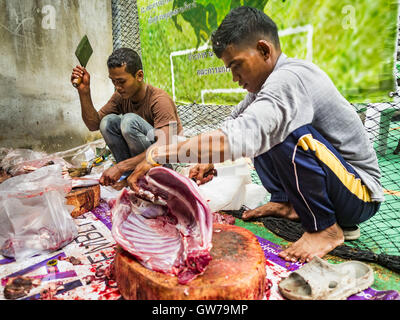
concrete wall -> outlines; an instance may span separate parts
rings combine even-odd
[[[74,53],[81,38],[87,33],[94,51],[87,68],[91,76],[92,99],[97,110],[107,102],[113,92],[113,87],[109,79],[106,61],[112,50],[111,0],[0,0],[0,41],[1,45],[0,68],[0,147],[27,148],[52,152],[65,150],[101,137],[98,132],[91,134],[82,121],[78,94],[69,82],[72,69],[78,62]]]

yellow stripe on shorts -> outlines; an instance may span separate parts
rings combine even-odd
[[[339,179],[350,192],[356,196],[361,200],[365,202],[371,202],[370,194],[368,188],[362,184],[361,179],[355,177],[355,175],[347,171],[347,170],[337,157],[321,142],[313,138],[311,134],[307,134],[299,139],[298,144],[301,147],[306,151],[310,149],[315,152],[316,157],[322,162],[330,168],[330,169]]]

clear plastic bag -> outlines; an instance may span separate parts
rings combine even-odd
[[[0,165],[4,170],[12,174],[12,175],[16,175],[20,171],[20,167],[18,164],[31,161],[38,160],[45,157],[47,153],[33,151],[29,149],[8,149],[2,148],[1,153],[6,153],[2,157]]]
[[[14,258],[18,260],[38,254],[58,250],[73,240],[78,234],[77,227],[70,214],[74,207],[66,204],[65,196],[71,189],[71,181],[62,178],[62,170],[60,165],[51,165],[39,169],[31,173],[11,178],[0,184],[0,253],[5,256]]]
[[[0,167],[5,171],[13,176],[15,176],[31,172],[46,165],[57,164],[68,167],[71,166],[70,164],[60,157],[55,155],[48,155],[44,152],[35,151],[28,149],[12,149],[0,148]]]
[[[80,167],[83,162],[88,162],[94,159],[100,155],[97,153],[106,148],[105,140],[100,139],[95,141],[85,144],[66,151],[55,153],[54,155],[63,157],[64,158],[68,158],[68,160],[72,165]]]

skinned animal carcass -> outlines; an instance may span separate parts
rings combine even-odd
[[[121,192],[112,210],[113,218],[112,234],[117,243],[125,250],[135,257],[142,265],[151,270],[169,274],[176,275],[180,284],[185,284],[204,272],[211,259],[210,251],[212,246],[212,230],[213,218],[209,207],[199,193],[197,185],[189,179],[169,169],[162,167],[151,168],[147,175],[138,182],[141,191],[137,194],[126,189]]]

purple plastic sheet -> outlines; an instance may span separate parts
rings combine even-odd
[[[289,271],[294,271],[301,267],[304,264],[298,263],[290,263],[283,259],[278,256],[279,252],[282,250],[280,246],[258,236],[257,237],[264,252],[266,259],[272,262],[285,268]],[[346,299],[349,300],[400,300],[400,295],[397,291],[393,290],[383,291],[378,291],[372,288],[367,288],[367,289],[357,294],[351,296]]]
[[[110,210],[111,210],[109,206],[106,201],[102,200],[101,200],[99,205],[93,210],[91,211],[96,217],[98,219],[110,230],[112,229],[112,220]]]

